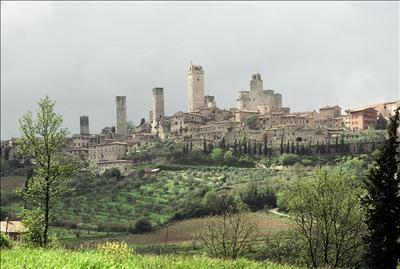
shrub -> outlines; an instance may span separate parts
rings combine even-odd
[[[141,218],[136,221],[133,231],[135,233],[143,233],[152,231],[153,228],[151,222],[146,218]]]
[[[293,165],[299,161],[299,157],[297,155],[293,154],[282,154],[280,157],[279,162],[280,160],[281,165],[287,166],[289,165]]]
[[[4,233],[0,233],[0,249],[2,249],[11,248],[12,244],[10,237],[6,234]]]

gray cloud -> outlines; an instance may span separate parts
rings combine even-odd
[[[138,123],[141,117],[146,117],[151,107],[151,89],[156,86],[164,86],[167,115],[186,108],[186,69],[191,60],[204,66],[206,91],[215,96],[219,107],[234,107],[237,90],[248,89],[251,73],[260,72],[266,88],[278,89],[283,95],[283,103],[296,111],[314,109],[327,104],[338,104],[345,108],[399,98],[399,2],[252,2],[248,3],[242,2],[150,2],[1,2],[1,95],[1,137],[19,136],[18,119],[24,111],[36,109],[36,101],[47,94],[57,101],[57,110],[63,114],[66,126],[74,133],[79,130],[79,115],[89,115],[91,132],[97,132],[104,126],[114,125],[115,95],[127,95],[128,118]]]

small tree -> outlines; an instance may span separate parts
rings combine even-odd
[[[366,222],[369,229],[369,233],[365,238],[367,245],[367,253],[366,257],[369,268],[395,268],[400,258],[400,195],[399,162],[399,138],[397,133],[399,126],[399,107],[395,115],[390,120],[388,131],[388,138],[385,143],[378,156],[375,166],[372,167],[365,182],[367,193],[363,200],[363,205],[367,214]]]
[[[62,128],[62,116],[58,114],[54,111],[55,103],[47,96],[38,102],[39,110],[34,120],[31,111],[24,114],[20,120],[20,126],[22,135],[19,141],[20,149],[23,155],[33,159],[35,163],[34,173],[28,187],[19,191],[24,200],[33,208],[37,208],[40,216],[36,217],[43,217],[42,241],[39,245],[46,246],[48,242],[48,229],[52,214],[52,208],[62,197],[64,193],[68,190],[68,180],[77,168],[77,162],[67,159],[60,153],[65,143],[67,133],[67,129]]]
[[[230,205],[225,207],[221,216],[209,217],[205,219],[205,231],[201,232],[198,236],[199,239],[204,245],[209,254],[216,257],[226,259],[230,258],[234,259],[242,255],[250,250],[252,246],[252,242],[256,234],[257,223],[252,216],[248,213],[244,204],[240,202],[235,202],[234,206]]]

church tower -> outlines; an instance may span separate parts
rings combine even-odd
[[[204,74],[203,67],[199,65],[195,65],[191,64],[188,71],[187,75],[188,95],[188,112],[192,112],[202,107],[204,107]]]

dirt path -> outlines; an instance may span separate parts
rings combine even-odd
[[[278,213],[278,208],[271,208],[273,209],[269,209],[268,212],[279,215],[281,216],[290,218],[291,217],[290,215],[279,212]]]

